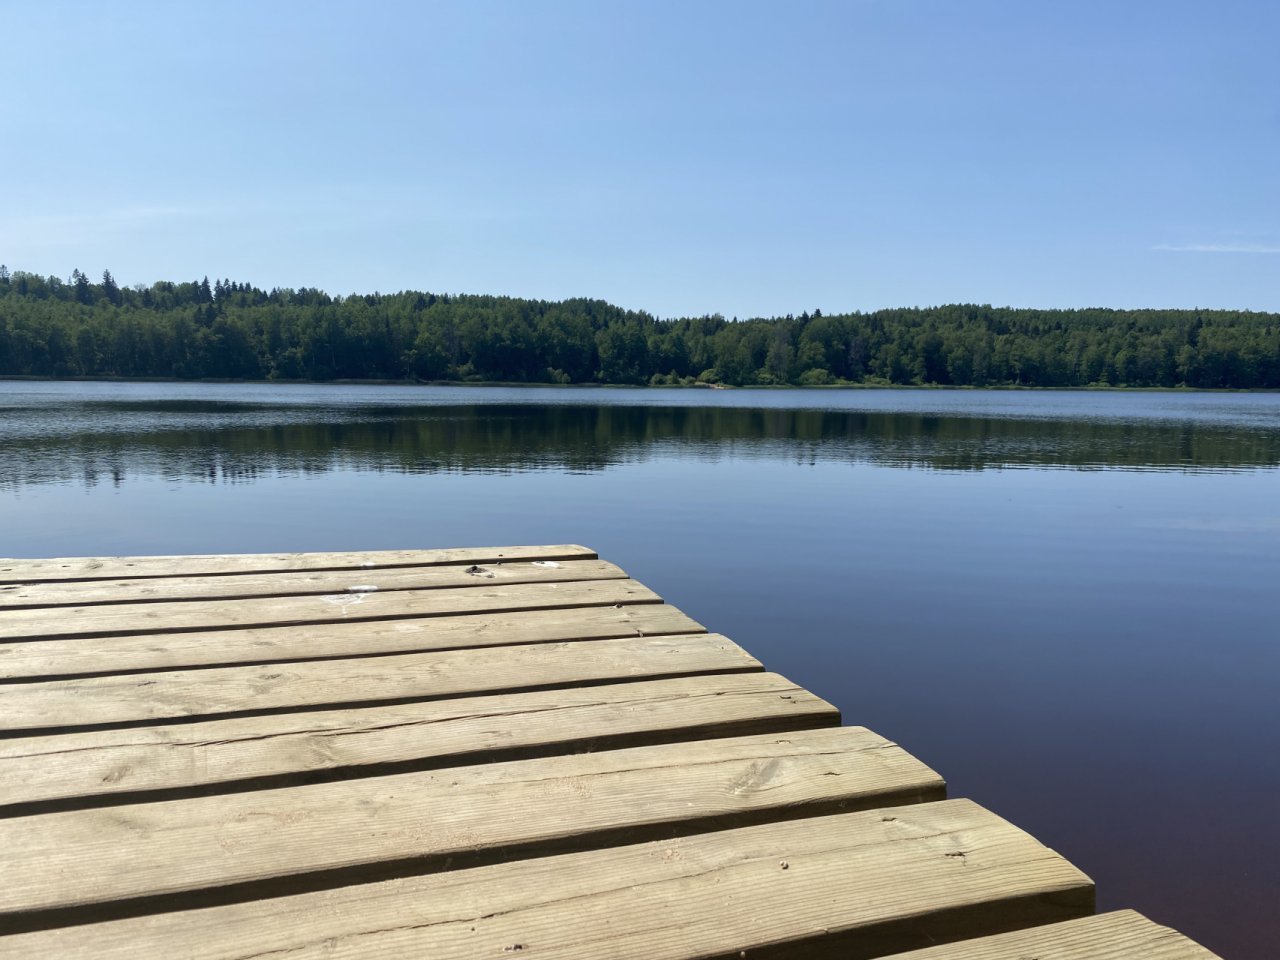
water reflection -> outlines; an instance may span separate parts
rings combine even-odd
[[[1211,420],[1037,419],[928,413],[695,406],[481,404],[414,406],[296,406],[161,400],[150,402],[6,406],[0,434],[0,484],[8,488],[50,482],[121,483],[133,475],[210,482],[250,482],[266,474],[303,474],[348,469],[407,473],[561,471],[589,472],[666,455],[700,459],[781,458],[798,462],[840,461],[955,471],[1027,467],[1209,471],[1239,470],[1280,465],[1280,432]]]

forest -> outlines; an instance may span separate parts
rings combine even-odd
[[[356,380],[683,385],[934,385],[943,386],[1280,388],[1280,313],[1195,309],[1032,309],[961,304],[824,315],[820,310],[782,317],[726,320],[722,315],[663,319],[593,299],[548,301],[499,296],[436,294],[412,291],[335,297],[313,288],[263,288],[222,279],[120,286],[107,270],[96,283],[77,268],[66,281],[0,266],[0,376],[284,380]]]

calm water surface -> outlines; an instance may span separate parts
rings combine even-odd
[[[1235,960],[1273,956],[1280,902],[1280,626],[1280,395],[1012,392],[603,390],[18,383],[0,383],[0,556],[368,549],[547,542],[587,543],[711,628],[729,634],[773,668],[839,705],[847,718],[899,741],[949,779],[952,796],[970,796],[1030,831],[1096,878],[1101,909],[1132,905]]]

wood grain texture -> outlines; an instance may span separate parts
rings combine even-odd
[[[163,721],[197,717],[447,697],[660,677],[763,669],[760,662],[722,635],[696,634],[391,655],[386,657],[187,670],[6,685],[0,733]]]
[[[436,701],[416,704],[216,720],[187,724],[0,740],[0,816],[10,816],[36,805],[89,806],[109,798],[146,797],[229,785],[262,784],[281,786],[319,774],[365,775],[365,771],[396,772],[397,764],[422,769],[590,749],[599,750],[676,740],[755,734],[839,725],[838,710],[777,674],[742,673]]]
[[[492,563],[515,560],[565,560],[596,559],[597,553],[579,545],[537,545],[446,549],[314,553],[92,557],[34,559],[0,558],[0,583],[29,583],[149,577],[181,577],[311,570],[363,570],[372,568],[450,564]]]
[[[1221,960],[1217,955],[1174,930],[1161,926],[1132,910],[1125,910],[988,937],[894,955],[893,960],[1071,960]]]
[[[537,583],[505,584],[482,579],[475,586],[437,590],[361,593],[223,601],[166,602],[3,611],[0,615],[0,641],[11,641],[254,628],[258,627],[386,620],[583,606],[662,602],[658,595],[632,579],[616,579],[610,570],[593,582],[554,582],[554,575],[563,571],[548,570]]]
[[[0,931],[15,932],[24,925],[62,925],[70,921],[115,918],[130,910],[171,910],[208,902],[210,894],[248,900],[313,884],[333,886],[469,865],[485,855],[506,859],[652,839],[684,828],[699,831],[820,813],[942,798],[942,779],[899,747],[860,727],[660,745],[227,795],[0,820]]]
[[[550,582],[622,578],[627,575],[617,566],[601,560],[569,560],[508,561],[483,564],[455,564],[402,568],[363,569],[358,571],[316,571],[239,574],[211,577],[178,577],[61,583],[0,584],[0,611],[50,607],[82,607],[96,605],[184,600],[229,600],[265,597],[322,595],[360,592],[437,589],[503,583]]]
[[[199,667],[328,659],[440,650],[706,632],[705,628],[674,607],[663,604],[635,605],[523,611],[509,614],[456,615],[423,619],[289,626],[231,631],[160,634],[0,643],[0,680],[23,680],[126,673]]]
[[[224,906],[14,936],[0,942],[9,957],[121,960],[268,960],[351,960],[372,956],[390,960],[471,960],[517,956],[551,960],[702,960],[713,958],[865,960],[917,946],[1072,918],[1093,912],[1093,891],[1090,879],[1026,834],[969,801],[955,800],[742,828],[611,849],[555,856]]]

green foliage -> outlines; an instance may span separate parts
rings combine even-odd
[[[263,379],[359,379],[651,384],[893,384],[1246,388],[1280,388],[1280,314],[1189,310],[1036,310],[957,305],[834,315],[813,314],[730,322],[720,315],[663,320],[594,300],[540,301],[504,297],[438,295],[414,291],[334,297],[314,288],[265,290],[221,279],[121,288],[106,270],[97,285],[77,268],[67,281],[0,267],[0,375]]]
[[[810,368],[803,371],[798,378],[798,383],[802,386],[814,386],[825,385],[833,383],[834,379],[828,370],[821,368]]]

